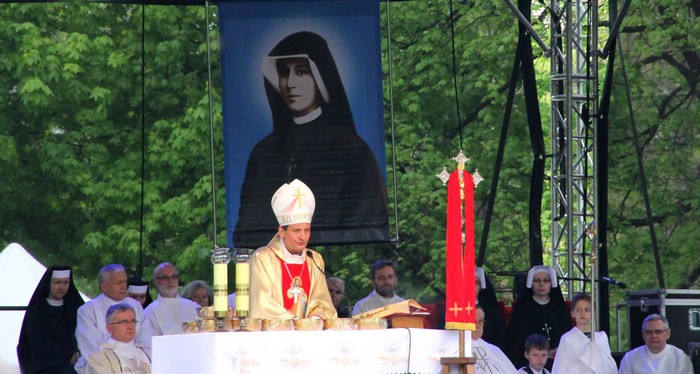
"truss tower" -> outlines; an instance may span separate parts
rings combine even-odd
[[[569,298],[576,292],[595,292],[585,285],[592,279],[596,279],[595,266],[591,266],[590,249],[598,247],[593,222],[597,222],[598,214],[596,188],[597,184],[596,141],[598,90],[598,68],[596,48],[598,43],[597,0],[586,1],[580,0],[565,1],[551,0],[551,86],[551,205],[552,221],[551,225],[553,263],[558,275],[563,280],[560,285]]]

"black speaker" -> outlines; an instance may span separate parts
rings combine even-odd
[[[629,350],[644,345],[642,334],[642,322],[649,315],[655,313],[663,315],[668,319],[671,330],[671,336],[668,343],[686,352],[690,349],[689,344],[693,342],[700,342],[700,290],[659,289],[628,291],[627,296],[628,316]]]
[[[689,352],[688,352],[692,362],[694,370],[694,374],[700,374],[700,342],[691,342],[689,345]]]

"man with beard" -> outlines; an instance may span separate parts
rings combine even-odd
[[[352,313],[355,316],[374,309],[399,302],[405,300],[394,293],[398,279],[396,275],[396,263],[389,260],[378,260],[372,265],[371,272],[371,283],[374,289],[369,295],[355,304]]]
[[[193,301],[179,296],[179,274],[177,268],[170,263],[165,262],[158,265],[154,270],[153,281],[158,291],[158,296],[156,300],[147,307],[144,313],[150,331],[153,336],[180,334],[184,333],[183,328],[183,323],[188,322],[195,322],[197,318],[197,309],[201,306]]]

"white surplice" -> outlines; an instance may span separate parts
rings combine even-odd
[[[145,326],[145,318],[142,306],[139,302],[131,298],[127,297],[119,301],[111,299],[103,294],[100,294],[89,302],[81,306],[77,312],[77,325],[75,335],[81,355],[81,357],[76,364],[76,371],[80,372],[85,363],[85,357],[90,355],[99,350],[100,345],[107,342],[111,337],[107,330],[106,317],[106,313],[110,306],[120,303],[127,303],[134,309],[137,321],[135,343],[145,349],[150,355],[151,339],[151,335]]]
[[[184,333],[183,326],[183,322],[195,322],[197,318],[197,309],[200,305],[190,300],[178,296],[171,298],[162,297],[160,294],[157,299],[148,306],[144,312],[147,324],[152,336],[179,334]]]
[[[677,374],[693,374],[693,369],[692,364],[688,355],[683,351],[674,346],[668,344],[661,352],[654,354],[644,345],[626,353],[621,362],[619,373],[624,374],[670,373]]]
[[[578,328],[574,327],[562,336],[554,361],[552,369],[552,374],[565,374],[570,373],[585,374],[589,373],[602,374],[615,374],[618,370],[615,362],[611,355],[608,338],[605,332],[595,332],[595,343]]]
[[[472,353],[476,359],[475,368],[475,374],[491,374],[502,373],[513,374],[517,373],[517,370],[508,358],[498,347],[487,342],[482,339],[475,340],[472,340]]]

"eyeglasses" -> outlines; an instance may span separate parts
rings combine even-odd
[[[175,274],[170,276],[166,275],[156,276],[155,279],[158,280],[171,280],[176,281],[179,279],[179,275],[177,274]]]
[[[668,329],[658,329],[654,330],[643,330],[643,334],[649,336],[656,335],[660,335],[668,331]]]
[[[533,279],[533,282],[536,283],[549,283],[552,281],[549,279],[538,279],[537,278]]]
[[[130,320],[122,320],[109,323],[111,325],[121,325],[125,326],[131,324],[136,325],[138,321],[134,319]]]

